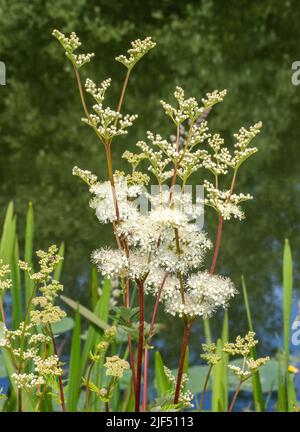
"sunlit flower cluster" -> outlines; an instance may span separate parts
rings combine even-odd
[[[186,387],[188,383],[188,379],[187,374],[183,374],[180,390],[179,400],[178,402],[181,406],[183,408],[191,408],[194,406],[191,402],[194,397],[191,391],[190,390],[186,390]],[[172,395],[175,390],[176,384],[176,379],[171,370],[165,366],[164,367],[164,372],[168,380],[172,387],[171,393]]]
[[[7,289],[11,288],[12,284],[12,280],[7,277],[8,274],[10,274],[10,269],[9,265],[5,264],[4,264],[2,259],[0,259],[0,294]]]
[[[143,40],[138,39],[132,42],[131,43],[131,48],[126,52],[128,52],[128,56],[122,55],[117,56],[115,60],[123,64],[127,69],[131,70],[136,63],[150,50],[156,46],[156,43],[152,41],[151,37],[147,37]]]
[[[61,44],[65,50],[65,53],[74,66],[74,67],[79,69],[81,67],[85,64],[89,62],[94,57],[94,53],[78,54],[74,54],[74,51],[82,45],[76,33],[72,32],[69,37],[66,36],[61,32],[57,30],[53,30],[52,35],[57,38],[57,39]]]
[[[125,370],[129,369],[129,364],[127,361],[120,358],[116,355],[115,355],[111,357],[106,357],[106,363],[105,361],[104,366],[106,369],[106,375],[109,376],[120,378],[122,377],[125,371]]]
[[[268,357],[254,358],[253,355],[253,348],[257,345],[258,341],[255,337],[255,332],[249,331],[244,337],[238,336],[237,337],[234,343],[226,343],[223,348],[223,351],[230,355],[236,356],[237,355],[242,357],[242,362],[241,366],[234,364],[229,364],[228,367],[241,382],[245,381],[253,375],[258,369],[266,364],[270,359],[269,355]]]

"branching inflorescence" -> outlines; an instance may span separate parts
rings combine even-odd
[[[116,137],[126,134],[138,115],[120,114],[130,74],[137,62],[156,45],[150,38],[133,41],[127,56],[121,55],[115,59],[124,65],[127,71],[116,111],[105,105],[105,95],[112,81],[106,78],[99,86],[89,78],[85,84],[85,91],[92,99],[92,113],[88,107],[78,70],[92,58],[93,54],[73,54],[81,46],[78,37],[73,33],[67,37],[55,29],[53,34],[63,46],[67,56],[73,64],[85,116],[82,121],[92,128],[105,150],[107,159],[108,181],[100,182],[91,172],[74,167],[73,173],[87,183],[92,196],[90,203],[100,223],[113,225],[117,248],[99,248],[92,253],[92,260],[102,275],[121,278],[124,288],[124,306],[129,307],[131,285],[139,289],[139,322],[138,355],[135,360],[130,332],[128,338],[133,389],[135,396],[135,410],[140,410],[142,362],[144,357],[144,367],[142,409],[147,410],[148,357],[158,304],[162,303],[166,312],[183,320],[185,329],[177,379],[166,369],[166,373],[171,383],[174,407],[187,406],[190,400],[184,391],[183,365],[191,327],[196,317],[209,318],[220,308],[226,308],[237,291],[229,278],[213,274],[216,266],[222,231],[223,221],[235,218],[240,220],[245,217],[240,203],[253,198],[248,194],[234,193],[238,170],[247,159],[258,150],[249,146],[260,130],[260,122],[246,130],[242,128],[234,136],[235,140],[233,153],[225,146],[222,136],[210,132],[206,118],[214,106],[223,101],[227,90],[209,92],[200,102],[193,97],[187,98],[182,87],[175,87],[175,105],[161,100],[163,109],[174,125],[174,138],[167,139],[148,130],[146,141],[137,142],[138,153],[125,151],[123,156],[131,166],[131,173],[113,171],[111,144]],[[218,214],[219,224],[212,265],[209,272],[202,269],[205,256],[212,247],[212,243],[196,221],[204,206],[212,207]],[[190,176],[200,170],[205,171],[207,176],[204,182],[205,198],[198,198],[196,204],[186,205],[192,202],[192,197],[186,188]],[[144,293],[156,296],[149,334],[144,336]],[[117,358],[108,358],[105,365],[112,372],[114,364],[126,370],[127,365]],[[150,178],[155,179],[158,187],[158,194],[152,195],[145,190]],[[146,196],[152,206],[148,212],[141,212],[140,199]],[[218,359],[208,347],[205,353],[213,363]],[[147,173],[138,170],[141,161],[148,166]]]

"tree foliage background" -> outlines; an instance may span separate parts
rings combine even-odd
[[[228,95],[208,119],[211,128],[231,143],[233,134],[242,126],[249,126],[262,119],[263,131],[256,143],[260,151],[240,173],[238,189],[252,193],[256,199],[246,206],[247,219],[241,224],[226,223],[218,270],[231,274],[238,285],[240,274],[245,273],[254,304],[253,315],[264,330],[273,327],[278,316],[272,312],[275,303],[274,288],[280,281],[283,237],[290,237],[296,263],[299,261],[299,179],[300,89],[291,84],[291,64],[300,57],[299,32],[300,9],[298,0],[257,1],[237,0],[209,0],[176,2],[172,0],[151,1],[127,0],[116,2],[108,0],[30,0],[0,0],[0,59],[6,63],[8,85],[0,87],[0,200],[2,216],[9,200],[15,200],[21,228],[28,202],[33,201],[36,218],[36,247],[45,247],[48,243],[66,241],[65,279],[67,291],[75,298],[88,296],[89,255],[93,249],[112,238],[111,233],[99,225],[92,211],[88,206],[89,195],[86,189],[71,173],[73,165],[93,171],[104,179],[106,175],[104,153],[91,131],[80,120],[83,114],[71,68],[51,33],[55,27],[65,32],[75,31],[81,38],[85,51],[97,53],[95,59],[83,71],[97,82],[111,76],[113,82],[107,102],[115,106],[125,70],[114,61],[115,56],[126,51],[131,40],[151,35],[157,43],[156,49],[140,63],[131,77],[124,107],[126,112],[139,114],[139,118],[127,137],[119,139],[113,147],[115,169],[126,169],[121,157],[125,148],[133,149],[136,141],[144,138],[148,129],[166,136],[174,132],[159,103],[159,99],[171,100],[175,85],[182,85],[188,95],[200,98],[210,90],[228,88]],[[213,240],[216,221],[213,213],[206,216],[206,224]],[[244,313],[238,299],[231,315],[233,321]],[[201,182],[201,178],[193,178],[195,183]]]

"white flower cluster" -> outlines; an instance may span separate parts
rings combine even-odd
[[[131,48],[127,51],[129,55],[127,57],[123,55],[116,57],[116,61],[117,61],[123,64],[127,69],[131,70],[138,61],[150,50],[156,46],[156,43],[152,41],[151,37],[147,37],[143,40],[138,39],[132,42],[131,43]]]
[[[114,192],[117,198],[119,215],[121,220],[126,220],[131,217],[134,218],[137,214],[136,206],[130,200],[138,197],[143,192],[142,186],[138,185],[130,185],[123,176],[115,177],[114,191],[113,190],[110,182],[96,182],[90,185],[90,192],[92,193],[93,197],[89,204],[91,208],[95,209],[98,220],[102,223],[112,222],[117,220],[116,210],[114,200]]]
[[[222,101],[227,92],[228,91],[224,90],[220,92],[216,90],[212,93],[207,93],[207,99],[202,99],[203,106],[200,107],[196,99],[193,97],[185,99],[185,92],[181,87],[177,86],[175,90],[174,95],[178,103],[178,108],[175,108],[171,105],[162,100],[160,101],[167,115],[170,116],[174,123],[178,126],[188,119],[193,123],[199,119],[201,115],[203,115],[206,110],[210,108],[217,103]]]
[[[205,118],[208,112],[216,103],[221,102],[226,94],[226,90],[208,93],[200,106],[195,98],[185,98],[184,90],[177,86],[174,95],[178,103],[176,108],[161,100],[166,113],[177,126],[177,135],[169,141],[156,134],[147,131],[148,143],[140,140],[137,144],[142,153],[136,154],[126,151],[123,156],[132,165],[132,174],[127,176],[121,172],[114,172],[114,182],[98,182],[90,172],[74,169],[74,174],[79,175],[89,186],[93,197],[90,203],[101,223],[113,222],[118,244],[118,250],[104,248],[96,250],[92,255],[92,259],[100,272],[108,277],[127,277],[135,282],[142,283],[147,294],[160,295],[160,300],[170,314],[193,319],[197,316],[210,317],[218,307],[226,308],[230,299],[235,295],[236,291],[230,279],[200,271],[207,252],[212,246],[205,233],[200,230],[196,222],[198,217],[202,216],[204,204],[212,207],[226,220],[233,218],[243,219],[244,215],[239,203],[252,198],[249,194],[234,194],[232,184],[229,190],[220,190],[218,184],[218,176],[227,174],[230,168],[236,173],[237,168],[253,150],[247,146],[259,131],[260,122],[247,130],[243,128],[235,136],[237,141],[233,156],[225,146],[223,138],[218,134],[211,135]],[[97,129],[103,140],[109,140],[120,129],[114,129],[111,133],[111,127],[118,128],[121,124],[120,113],[102,109],[102,104],[105,92],[110,84],[110,80],[105,80],[98,89],[92,80],[87,80],[86,89],[98,103],[94,107],[97,115],[92,115],[87,120]],[[199,198],[194,205],[191,196],[185,190],[187,178],[202,167],[210,171],[216,179],[215,185],[205,179],[206,198]],[[145,159],[149,164],[148,169],[158,180],[158,195],[150,195],[142,188],[146,181],[142,174],[136,171],[136,167]],[[150,201],[151,209],[147,212],[141,211],[141,200],[144,196]],[[165,190],[165,182],[171,178],[172,189]],[[187,119],[189,123],[188,131],[184,132],[182,124]],[[195,147],[205,141],[208,143],[208,149]],[[174,186],[179,178],[182,182],[180,191]],[[129,123],[133,120],[128,118]]]
[[[247,159],[259,150],[255,147],[247,147],[250,143],[260,131],[262,126],[262,122],[258,122],[247,130],[242,127],[237,134],[233,134],[237,141],[234,146],[235,146],[234,156],[231,162],[231,166],[236,169]]]
[[[86,183],[90,186],[97,182],[97,176],[96,176],[89,171],[87,170],[83,170],[75,166],[72,171],[72,174],[77,176],[79,177]]]
[[[99,136],[104,143],[106,143],[116,136],[121,135],[125,135],[128,133],[126,129],[132,125],[134,120],[139,116],[135,115],[126,115],[124,116],[108,107],[104,108],[102,103],[107,89],[110,85],[111,81],[112,80],[108,79],[102,82],[98,88],[91,79],[87,79],[85,85],[85,90],[93,96],[97,103],[92,106],[96,114],[92,114],[87,118],[83,118],[82,121],[86,123],[95,129],[96,129]]]
[[[77,48],[81,46],[81,42],[75,32],[72,32],[69,37],[66,36],[61,32],[55,29],[52,34],[61,44],[65,50],[65,53],[74,66],[74,67],[78,69],[88,62],[94,57],[94,53],[80,54],[74,54],[74,52]]]
[[[182,380],[180,388],[179,403],[184,408],[191,408],[194,406],[191,402],[194,397],[194,396],[190,390],[186,390],[186,387],[188,382],[188,378],[187,374],[183,374]],[[167,378],[172,387],[172,392],[175,392],[176,382],[177,381],[171,370],[165,366],[164,367],[164,371]],[[174,394],[172,393],[170,392],[170,394]]]
[[[207,272],[200,272],[193,274],[186,280],[183,293],[178,290],[174,291],[173,295],[169,297],[165,304],[166,309],[172,316],[179,315],[180,317],[187,316],[192,319],[198,316],[205,318],[211,317],[217,308],[220,307],[226,308],[230,299],[236,294],[236,290],[233,284],[229,278],[225,278],[220,276],[212,275]]]
[[[44,384],[45,382],[44,378],[41,376],[36,375],[32,373],[13,373],[12,376],[11,376],[15,383],[18,388],[22,388],[29,391],[35,388],[40,385]]]
[[[204,183],[204,187],[206,191],[206,197],[204,200],[204,204],[213,207],[217,212],[221,214],[224,220],[228,220],[232,217],[241,220],[245,218],[244,213],[239,205],[242,202],[253,199],[253,198],[250,194],[246,194],[246,195],[242,193],[238,194],[234,194],[229,190],[222,191],[217,188],[211,183],[205,180]]]
[[[0,259],[0,296],[2,291],[3,293],[4,291],[5,290],[11,288],[12,284],[12,280],[7,277],[7,276],[10,272],[10,268],[9,265],[5,264],[4,264],[2,259]]]

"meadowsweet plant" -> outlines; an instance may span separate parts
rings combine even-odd
[[[254,347],[258,344],[258,340],[255,337],[255,332],[250,331],[244,337],[238,336],[237,337],[234,343],[226,343],[223,349],[223,351],[232,356],[238,356],[242,357],[242,365],[238,366],[233,364],[229,364],[228,367],[234,374],[238,379],[239,383],[236,391],[228,411],[232,411],[238,395],[240,390],[243,383],[253,376],[253,375],[259,368],[267,363],[271,359],[267,356],[268,357],[255,358],[253,352]]]
[[[39,268],[38,272],[33,272],[29,264],[23,261],[19,261],[19,268],[26,273],[33,282],[33,289],[27,305],[24,319],[15,330],[8,330],[4,319],[3,333],[0,343],[0,347],[8,352],[15,370],[11,377],[18,390],[18,412],[22,411],[22,403],[24,396],[29,395],[35,402],[34,408],[37,412],[50,389],[55,388],[57,380],[59,384],[62,409],[65,410],[64,396],[62,382],[62,365],[57,352],[55,340],[52,329],[52,325],[62,320],[67,314],[58,306],[54,304],[59,292],[63,291],[63,286],[53,278],[53,272],[62,259],[56,246],[52,246],[46,251],[41,250],[36,252],[38,258]],[[1,266],[2,277],[9,272],[8,266]],[[10,284],[10,279],[2,282],[7,288]]]
[[[91,381],[92,373],[94,366],[99,362],[103,362],[108,349],[110,345],[115,339],[117,335],[117,330],[116,326],[112,326],[105,331],[103,336],[100,341],[96,346],[94,350],[89,353],[90,363],[88,371],[87,378],[83,377],[82,379],[84,384],[86,388],[85,395],[85,411],[88,412],[89,410],[89,390],[96,394],[106,405],[107,410],[108,408],[109,399],[113,396],[113,391],[118,380],[117,379],[111,380],[107,388],[105,387],[99,388],[96,384]],[[127,361],[120,359],[121,365],[119,369],[119,376],[115,376],[119,378],[123,376],[122,370],[128,369],[129,365]],[[108,367],[109,357],[107,357],[104,367]],[[109,372],[107,375],[111,375]]]
[[[73,174],[81,178],[88,186],[92,197],[90,204],[101,224],[112,224],[117,248],[99,248],[92,253],[92,261],[103,276],[120,279],[123,287],[124,307],[129,309],[132,289],[137,287],[139,303],[139,321],[136,357],[130,317],[127,321],[129,357],[136,411],[148,409],[148,377],[150,341],[153,335],[158,307],[161,302],[165,312],[182,321],[184,328],[180,360],[176,379],[166,368],[167,377],[171,383],[172,403],[175,408],[181,409],[192,400],[183,394],[186,379],[183,373],[185,356],[191,327],[197,318],[211,318],[219,308],[226,308],[236,293],[234,285],[228,277],[214,274],[220,245],[223,222],[233,218],[242,220],[245,216],[240,203],[253,198],[248,194],[235,192],[238,171],[243,163],[258,150],[249,146],[259,132],[261,122],[247,129],[241,128],[234,136],[235,141],[233,151],[226,147],[221,136],[210,131],[206,118],[209,112],[224,99],[227,90],[214,90],[199,101],[194,97],[188,97],[182,87],[176,86],[173,100],[161,102],[163,111],[174,132],[174,138],[165,138],[154,132],[147,131],[143,140],[138,141],[136,154],[126,150],[123,155],[130,167],[129,173],[114,171],[111,153],[111,147],[120,135],[128,135],[128,130],[137,119],[137,114],[125,114],[121,112],[130,75],[140,59],[156,46],[150,37],[132,42],[127,54],[119,56],[115,59],[126,67],[126,73],[118,104],[116,109],[106,106],[105,99],[112,79],[106,78],[99,84],[88,78],[83,86],[79,69],[91,60],[93,54],[73,54],[81,45],[77,36],[73,32],[69,37],[54,29],[53,34],[61,44],[74,68],[84,113],[83,122],[92,129],[106,155],[108,176],[107,181],[100,181],[89,171],[74,167]],[[196,221],[205,206],[213,207],[218,214],[218,226],[215,245]],[[205,197],[200,197],[191,206],[192,195],[188,188],[188,180],[200,170],[206,173],[204,184]],[[147,335],[145,331],[145,295],[155,296],[155,303]],[[111,374],[115,364],[121,375],[121,360],[113,357],[106,360],[107,373]],[[206,359],[211,365],[218,360],[212,346],[205,346]],[[203,269],[204,257],[214,249],[211,268]],[[147,212],[141,211],[140,200],[145,195],[150,205]],[[157,193],[152,195],[147,187],[152,180],[157,186]],[[141,169],[141,165],[148,167],[146,173]]]

